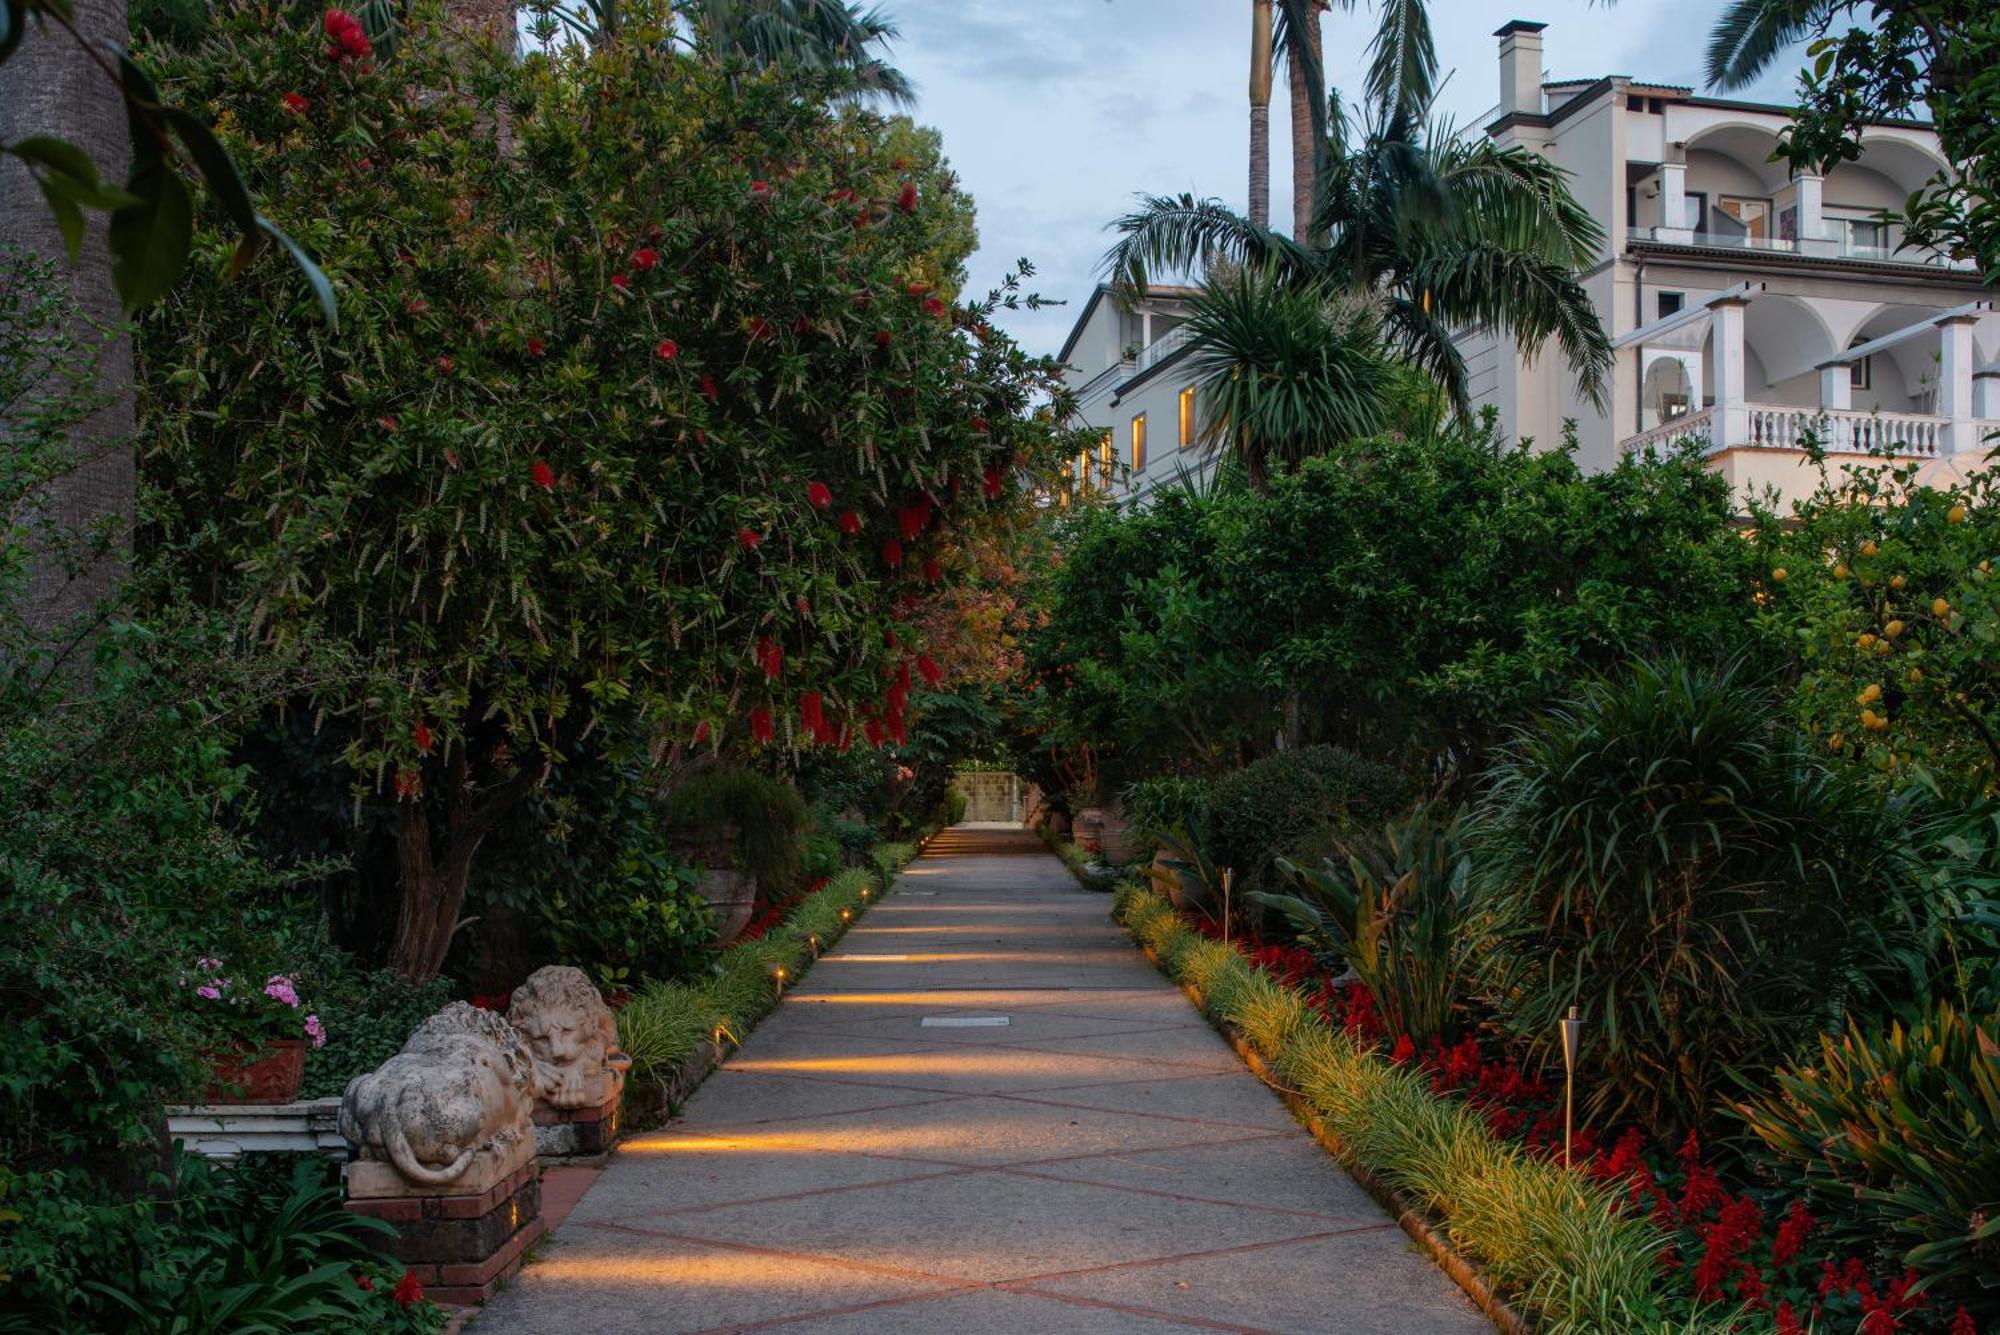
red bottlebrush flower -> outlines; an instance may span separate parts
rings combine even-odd
[[[988,432],[989,428],[988,420],[982,416],[974,416],[969,424],[976,433],[984,434]]]
[[[795,335],[802,337],[811,332],[811,322],[804,316],[799,316],[793,322],[792,329]]]
[[[852,225],[855,230],[865,229],[872,224],[872,214],[869,208],[865,205],[858,210],[853,219]]]
[[[423,1299],[423,1287],[413,1272],[406,1271],[392,1292],[392,1300],[400,1305],[413,1305]]]
[[[1772,1259],[1774,1265],[1781,1267],[1788,1265],[1798,1257],[1815,1224],[1803,1200],[1795,1200],[1779,1227],[1774,1241]]]
[[[774,720],[770,710],[763,708],[754,708],[749,711],[749,723],[753,739],[760,744],[767,744],[774,739]]]
[[[374,1291],[374,1284],[371,1278],[365,1275],[356,1275],[356,1286],[365,1291]]]
[[[678,356],[679,350],[677,345],[672,339],[661,339],[655,349],[656,358],[667,361],[675,360]]]
[[[412,741],[420,755],[428,755],[432,749],[434,742],[433,732],[424,720],[419,720],[412,726]]]
[[[998,499],[1004,494],[1004,477],[999,469],[988,469],[984,476],[984,493],[988,499]]]
[[[280,99],[285,110],[296,115],[303,115],[310,109],[310,101],[302,95],[296,92],[287,92]]]
[[[711,734],[710,724],[706,719],[697,723],[692,735],[692,744],[701,745],[707,742]]]
[[[818,692],[805,692],[799,698],[801,722],[805,729],[817,739],[826,728],[822,695]]]
[[[897,515],[899,531],[903,539],[912,540],[921,535],[924,527],[924,517],[916,506],[898,507]]]
[[[928,285],[921,281],[911,281],[906,286],[906,292],[913,297],[922,297],[930,290]]]
[[[752,198],[760,201],[766,200],[771,196],[772,188],[768,183],[762,180],[753,180],[749,188],[749,193]]]
[[[922,568],[922,578],[926,583],[935,584],[941,582],[943,576],[941,564],[936,558],[929,558],[924,561]]]
[[[900,542],[893,539],[883,542],[880,551],[881,558],[886,567],[897,568],[901,566],[903,559],[903,550]]]
[[[767,637],[760,637],[755,652],[756,660],[766,676],[767,680],[774,680],[781,675],[783,666],[783,648]]]
[[[897,157],[892,162],[892,169],[898,171],[907,170],[910,164],[908,159],[904,157]]]
[[[941,684],[945,675],[940,665],[927,655],[919,655],[916,661],[916,667],[919,673],[930,686],[935,687]]]
[[[916,209],[918,201],[918,194],[916,185],[912,182],[905,181],[898,194],[896,202],[898,208],[904,212],[911,212]]]
[[[545,491],[551,492],[556,488],[557,478],[550,466],[545,461],[537,460],[531,466],[530,473],[533,484]]]
[[[992,332],[991,325],[982,322],[975,325],[973,331],[976,337],[983,343],[990,339]]]
[[[878,347],[885,348],[890,347],[894,340],[893,334],[887,330],[878,330],[874,336],[874,341]]]
[[[820,481],[812,481],[807,486],[806,493],[809,503],[814,509],[825,510],[832,502],[832,492],[826,484]]]
[[[609,280],[611,286],[620,290],[627,290],[630,286],[629,274],[622,272],[612,274]]]
[[[396,775],[394,781],[394,793],[399,800],[413,800],[423,793],[423,785],[421,775],[415,770],[400,770]]]
[[[863,735],[866,742],[871,748],[879,748],[883,745],[885,738],[885,732],[882,724],[874,718],[869,718],[863,720]]]
[[[365,58],[372,54],[372,45],[360,23],[343,10],[329,9],[324,15],[323,30],[330,41],[327,56],[338,64]]]
[[[750,528],[744,527],[739,529],[737,539],[741,548],[746,551],[755,551],[762,541],[761,534]]]
[[[940,317],[946,314],[946,305],[941,298],[933,296],[925,299],[923,307],[926,314],[936,317]]]
[[[428,303],[422,296],[411,298],[407,305],[409,313],[420,316],[428,312]]]
[[[762,340],[771,337],[775,331],[772,325],[762,317],[752,317],[748,324],[748,330],[750,337],[754,340]]]
[[[707,373],[703,373],[700,379],[700,387],[702,394],[712,403],[719,402],[719,387],[713,377]]]
[[[378,424],[385,432],[393,433],[399,428],[396,419],[392,416],[381,416],[376,419]]]
[[[434,364],[437,370],[442,374],[448,375],[452,374],[455,368],[454,359],[448,355],[441,355],[435,359]]]
[[[539,358],[545,354],[545,345],[542,339],[530,337],[526,341],[526,350],[531,357]]]
[[[642,272],[650,272],[656,267],[659,261],[658,251],[650,247],[641,247],[635,251],[632,257],[632,264],[634,268]]]
[[[1978,1335],[1976,1324],[1970,1313],[1964,1306],[1960,1305],[1955,1312],[1949,1328],[1948,1335]]]
[[[862,527],[862,521],[858,513],[852,510],[845,510],[838,516],[837,524],[841,532],[848,536],[854,536],[860,534]]]

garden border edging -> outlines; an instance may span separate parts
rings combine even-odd
[[[1426,1215],[1395,1188],[1382,1181],[1345,1146],[1301,1096],[1272,1077],[1268,1064],[1230,1023],[1210,1013],[1200,989],[1174,978],[1159,955],[1121,921],[1117,922],[1154,967],[1182,991],[1264,1085],[1277,1095],[1305,1130],[1375,1202],[1394,1217],[1397,1224],[1505,1335],[1532,1335],[1533,1327],[1500,1296],[1478,1267],[1439,1235]]]

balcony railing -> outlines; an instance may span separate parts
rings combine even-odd
[[[1144,348],[1138,356],[1138,367],[1142,372],[1183,348],[1191,336],[1186,325],[1176,327]]]
[[[1690,436],[1701,441],[1712,452],[1738,447],[1797,449],[1810,434],[1828,454],[1869,454],[1888,457],[1929,459],[1948,453],[1950,418],[1928,414],[1872,412],[1750,403],[1744,406],[1737,429],[1741,439],[1723,439],[1713,406],[1673,419],[1620,441],[1624,452],[1665,446]],[[2000,422],[1974,421],[1982,437],[2000,429]]]
[[[1628,240],[1698,247],[1740,250],[1759,253],[1800,254],[1820,258],[1839,258],[1930,267],[1971,269],[1977,267],[1967,261],[1956,261],[1939,254],[1859,242],[1842,232],[1815,242],[1660,227],[1628,227]]]

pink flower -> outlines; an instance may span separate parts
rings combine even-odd
[[[323,1024],[317,1014],[308,1014],[304,1021],[304,1028],[314,1048],[322,1048],[325,1044],[327,1035]]]
[[[221,995],[219,988],[212,982],[196,988],[196,994],[201,997],[212,1000],[219,1000]]]
[[[263,990],[265,995],[281,1002],[295,1009],[301,1004],[292,979],[283,975],[272,975]]]

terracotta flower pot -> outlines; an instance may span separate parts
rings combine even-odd
[[[302,1090],[306,1044],[304,1039],[269,1040],[259,1048],[246,1044],[231,1052],[210,1054],[212,1079],[203,1096],[208,1104],[270,1105],[295,1102]]]

